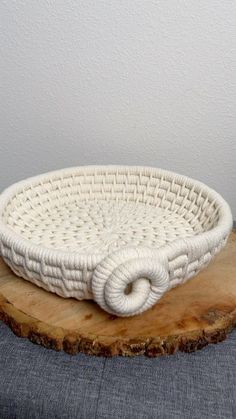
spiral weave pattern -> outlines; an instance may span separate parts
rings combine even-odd
[[[215,255],[225,244],[232,227],[232,216],[228,205],[219,194],[205,185],[192,179],[159,169],[134,166],[112,166],[92,166],[72,168],[45,174],[18,183],[5,190],[0,197],[0,245],[1,255],[16,274],[48,290],[64,297],[73,297],[79,299],[94,299],[105,311],[121,316],[129,316],[138,314],[146,310],[156,303],[166,291],[192,277],[205,267]]]

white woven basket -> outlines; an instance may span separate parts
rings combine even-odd
[[[0,243],[1,255],[16,274],[48,290],[64,297],[73,297],[77,299],[93,299],[107,312],[121,316],[129,316],[141,313],[155,304],[165,292],[192,277],[205,267],[215,255],[225,244],[232,227],[232,215],[228,205],[219,194],[202,183],[174,173],[158,169],[138,166],[89,166],[73,168],[48,173],[19,182],[5,190],[0,197]]]

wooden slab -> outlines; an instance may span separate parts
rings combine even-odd
[[[74,299],[65,299],[45,291],[13,274],[9,268],[0,259],[0,319],[10,326],[16,335],[30,339],[31,341],[56,350],[63,350],[71,354],[81,351],[88,354],[108,356],[119,355],[127,356],[140,355],[146,355],[152,357],[164,354],[173,354],[178,350],[188,352],[200,349],[210,343],[216,343],[224,340],[229,332],[235,327],[236,321],[236,230],[232,233],[226,248],[221,252],[205,271],[185,284],[172,290],[161,299],[160,303],[141,315],[130,318],[119,318],[103,312],[94,302],[88,301],[80,302]]]

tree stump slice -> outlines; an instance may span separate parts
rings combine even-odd
[[[225,248],[204,271],[191,280],[167,293],[156,305],[146,312],[130,318],[119,318],[102,311],[93,301],[78,301],[74,299],[65,299],[54,294],[48,292],[15,275],[0,258],[0,317],[13,331],[18,336],[27,338],[33,342],[58,351],[63,350],[71,354],[82,352],[92,355],[112,356],[117,355],[127,356],[144,355],[151,357],[167,354],[173,354],[177,351],[191,352],[202,348],[210,343],[217,343],[225,339],[228,333],[235,327],[236,321],[236,231],[233,231]]]

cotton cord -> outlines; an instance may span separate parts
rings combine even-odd
[[[219,194],[204,184],[184,176],[160,169],[137,166],[88,166],[71,168],[48,173],[19,182],[6,189],[0,196],[0,252],[5,261],[16,274],[51,292],[66,298],[71,297],[78,299],[93,299],[107,312],[120,316],[132,316],[143,312],[154,305],[167,291],[191,278],[208,265],[212,259],[224,246],[232,228],[232,216],[229,206]]]
[[[167,290],[169,286],[169,277],[167,269],[158,260],[158,255],[153,254],[154,252],[148,249],[136,248],[127,248],[116,252],[106,257],[96,268],[92,280],[92,290],[95,301],[106,311],[120,316],[128,316],[140,313],[146,310],[156,303]],[[129,285],[131,285],[131,291],[127,295],[125,292]]]

